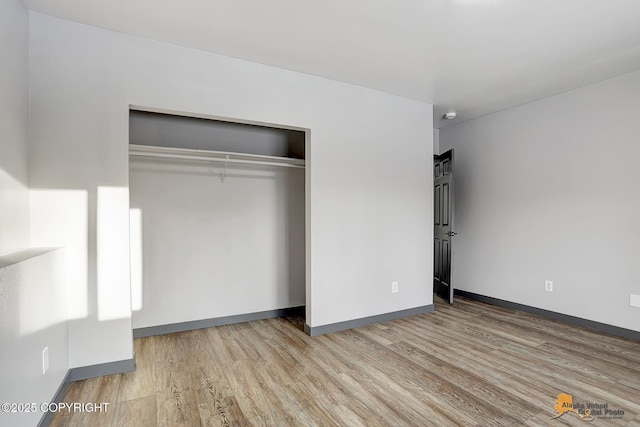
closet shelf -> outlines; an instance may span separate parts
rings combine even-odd
[[[219,162],[228,163],[249,164],[264,165],[282,167],[301,168],[305,168],[305,160],[285,157],[249,154],[206,150],[165,147],[141,145],[129,144],[129,156],[189,160]]]

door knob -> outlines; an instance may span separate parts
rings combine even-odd
[[[445,232],[442,234],[450,236],[451,237],[455,236],[459,233],[452,231],[448,231],[450,232]]]

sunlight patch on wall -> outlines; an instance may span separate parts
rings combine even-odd
[[[131,302],[129,256],[129,196],[127,188],[117,187],[98,187],[97,192],[97,294],[98,320],[104,321],[131,317]]]
[[[66,321],[68,314],[68,303],[64,271],[63,273],[64,264],[60,262],[62,251],[54,251],[28,260],[14,266],[18,270],[19,288],[19,324],[20,336],[24,336],[41,331]]]
[[[57,247],[62,248],[63,255],[60,261],[66,279],[68,294],[68,315],[70,319],[86,318],[88,314],[88,273],[87,269],[88,261],[88,196],[86,190],[32,189],[30,193],[31,233],[31,247]]]
[[[143,291],[143,251],[142,228],[142,218],[140,209],[130,209],[130,260],[131,282],[131,298],[132,310],[137,311],[141,310],[143,305],[142,301]]]

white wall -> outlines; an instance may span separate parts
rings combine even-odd
[[[32,13],[30,51],[31,77],[32,187],[86,191],[88,203],[87,314],[70,325],[70,350],[72,367],[131,357],[131,329],[128,266],[128,204],[125,197],[128,190],[128,110],[130,104],[300,127],[311,129],[307,158],[311,161],[307,171],[310,254],[307,322],[311,327],[432,304],[432,192],[431,188],[432,140],[432,105],[310,76],[124,35]],[[100,319],[101,298],[109,298],[109,315]],[[390,281],[400,281],[400,293],[391,296]],[[101,190],[111,209],[101,215]],[[111,273],[102,283],[98,279],[101,271]],[[64,239],[65,230],[50,239]]]
[[[640,332],[639,309],[629,307],[629,294],[640,294],[640,239],[640,196],[640,145],[638,141],[640,130],[640,71],[440,130],[440,149],[455,148],[456,205],[455,218],[457,236],[454,243],[453,270],[455,288],[625,328]],[[554,280],[554,293],[544,292],[544,279]]]
[[[21,0],[0,1],[0,175],[0,402],[17,403],[35,402],[39,404],[51,401],[69,367],[67,309],[67,285],[60,251],[45,251],[30,249],[30,204],[28,183],[29,125],[28,49],[29,31],[29,15]],[[0,425],[23,426],[35,426],[43,415],[38,406],[36,413],[0,413]],[[48,346],[50,367],[46,374],[42,374],[42,350]]]
[[[132,280],[133,304],[133,327],[138,328],[263,311],[305,305],[304,170],[229,164],[222,181],[220,165],[141,158],[130,163],[130,184],[133,248],[142,247],[142,280]],[[132,265],[138,264],[139,257],[132,258]]]
[[[0,255],[28,248],[29,244],[28,164],[28,12],[21,0],[8,0],[0,2],[0,166]]]
[[[0,257],[0,403],[37,403],[36,412],[0,412],[0,426],[35,426],[44,414],[40,410],[40,405],[51,401],[67,372],[68,366],[67,288],[63,276],[56,266],[60,265],[61,251],[46,251],[30,250],[8,257]],[[49,369],[46,374],[42,374],[42,351],[48,346],[49,360]]]

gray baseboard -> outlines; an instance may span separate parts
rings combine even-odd
[[[50,403],[59,403],[64,400],[64,396],[71,382],[70,375],[70,371],[67,372],[62,382],[58,388],[55,394]],[[38,427],[46,427],[50,425],[52,421],[55,414],[54,412],[45,412],[38,423]]]
[[[434,311],[434,304],[423,306],[377,315],[341,322],[313,327],[309,326],[306,322],[304,325],[304,332],[311,336],[316,336],[329,333],[341,331],[383,322],[389,321],[420,314],[430,313]]]
[[[125,360],[69,369],[63,380],[50,403],[59,403],[63,402],[65,394],[71,382],[101,376],[121,373],[135,370],[134,358]],[[55,414],[54,412],[45,412],[39,422],[37,427],[46,427],[50,425]]]
[[[70,381],[76,381],[96,377],[121,373],[132,371],[135,369],[135,362],[133,358],[132,359],[128,359],[100,364],[74,368],[70,369]]]
[[[553,320],[555,320],[587,329],[606,333],[635,341],[640,341],[640,332],[598,322],[538,308],[508,301],[456,289],[454,291],[455,295],[506,308],[525,312]]]
[[[285,316],[300,313],[304,314],[304,306],[295,307],[271,310],[244,314],[205,319],[201,320],[183,322],[156,326],[139,328],[133,329],[133,337],[138,338],[192,330],[225,325]]]

